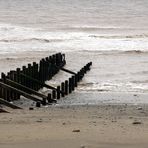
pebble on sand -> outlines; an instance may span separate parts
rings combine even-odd
[[[76,129],[71,132],[80,132],[80,130],[78,129]]]
[[[135,121],[131,124],[138,125],[136,124],[141,124],[143,123],[139,121]]]

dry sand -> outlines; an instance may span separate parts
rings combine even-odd
[[[0,148],[30,148],[34,147],[39,148],[43,147],[46,148],[110,148],[148,148],[148,106],[141,105],[142,108],[137,108],[140,106],[124,105],[99,105],[97,106],[51,106],[47,108],[42,108],[31,110],[27,109],[21,110],[8,110],[12,113],[0,113]],[[141,124],[133,124],[135,121]]]

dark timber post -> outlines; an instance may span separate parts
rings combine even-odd
[[[73,92],[72,91],[72,78],[69,78],[69,93]]]
[[[61,97],[60,92],[60,86],[57,86],[57,99],[60,99],[60,95]]]
[[[78,75],[76,73],[75,75],[75,87],[77,87],[78,79]]]
[[[56,90],[52,90],[52,99],[56,99]]]
[[[66,80],[65,83],[65,95],[68,95],[68,89],[69,91],[68,86],[68,80]]]
[[[65,83],[63,81],[61,84],[61,90],[63,93],[62,92],[62,97],[66,96],[65,95]]]
[[[72,91],[74,91],[75,87],[75,76],[72,76]]]
[[[10,100],[7,100],[7,93],[6,95],[7,91],[5,88],[3,88],[2,93],[2,98],[8,101]],[[6,78],[4,73],[1,73],[1,78],[3,83],[7,82],[6,81]]]

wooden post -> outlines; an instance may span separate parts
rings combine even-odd
[[[82,68],[80,71],[80,79],[81,81],[84,75],[83,74]]]
[[[31,77],[32,77],[32,66],[29,62],[28,67],[26,71],[27,71],[26,74],[27,75]],[[26,86],[32,89],[33,89],[33,82],[28,81],[28,79],[26,79]]]
[[[57,103],[57,100],[53,99],[52,98],[51,94],[49,92],[47,99],[49,104],[50,103]]]
[[[36,68],[36,62],[33,62],[32,69],[32,77],[35,77],[36,73],[37,75]],[[33,90],[36,90],[36,85],[37,84],[33,83]]]
[[[61,91],[64,92],[63,94],[62,92],[62,97],[66,96],[65,95],[65,84],[63,81],[61,84]]]
[[[57,86],[57,99],[60,99],[60,95],[61,97],[60,92],[60,86]]]
[[[79,71],[77,74],[78,78],[78,82],[81,80],[80,73]]]
[[[72,76],[72,91],[74,91],[75,87],[75,76]]]
[[[36,107],[41,107],[41,102],[39,101],[36,102]]]
[[[43,62],[44,61],[40,60],[39,69],[39,81],[43,82]]]
[[[53,67],[53,74],[56,74],[59,70],[60,69],[56,67],[57,65],[56,64],[56,55],[53,55],[52,57],[52,61],[53,65],[56,65],[56,66]]]
[[[86,75],[87,70],[87,66],[84,66],[84,72]]]
[[[52,103],[52,97],[50,93],[49,92],[47,99],[48,103]]]
[[[43,83],[46,79],[46,63],[45,59],[42,59],[43,67],[43,72],[42,70],[43,78]]]
[[[56,99],[56,90],[52,90],[52,99]]]
[[[65,83],[65,95],[68,95],[68,89],[69,91],[68,86],[68,80],[66,80]]]
[[[49,56],[50,69],[50,74],[49,72],[50,78],[51,79],[54,74],[53,73],[53,67],[52,60],[52,56]]]
[[[47,57],[45,58],[47,67],[45,68],[47,68],[46,72],[46,76],[47,80],[49,80],[51,75],[50,74],[50,69],[49,71],[50,68],[49,57]]]
[[[5,88],[3,88],[2,97],[3,99],[7,100],[7,89]],[[3,83],[6,83],[6,77],[4,73],[1,73],[1,78]],[[9,101],[9,100],[8,99],[8,101]]]
[[[12,97],[11,94],[12,94],[10,90],[6,90],[7,94],[7,100],[8,102],[12,101]],[[9,73],[8,71],[7,76],[5,74],[5,77],[11,76],[10,75],[10,71]],[[5,81],[5,83],[6,83],[6,82]]]
[[[12,100],[12,101],[16,99],[16,93],[15,93],[12,91],[10,91],[10,100]],[[15,74],[11,71],[7,73],[7,76],[8,78],[13,80],[14,79],[13,74]]]
[[[13,72],[14,74],[14,82],[17,82],[18,80],[17,76],[15,71]],[[20,95],[17,93],[15,93],[16,98],[15,96],[16,101],[18,99],[20,99]],[[7,80],[7,79],[6,78],[6,80]]]
[[[73,92],[72,91],[72,78],[69,78],[69,93]]]
[[[26,66],[23,66],[22,68],[22,72],[20,72],[26,75]],[[26,87],[26,78],[24,76],[22,79],[22,85],[25,85]]]
[[[17,83],[22,84],[22,76],[21,78],[20,73],[21,69],[19,68],[17,68],[16,71],[17,79]],[[18,93],[19,97],[20,99],[20,95]]]
[[[44,99],[41,101],[43,106],[47,105],[46,99],[47,100],[46,98],[42,98]]]
[[[78,79],[78,75],[76,73],[75,75],[75,87],[77,87]]]
[[[38,80],[39,80],[39,72],[38,68],[39,68],[38,64],[35,62],[33,62],[34,70],[34,72],[33,77]],[[34,85],[34,89],[37,90],[41,88],[41,85],[37,84],[39,83],[32,82]]]

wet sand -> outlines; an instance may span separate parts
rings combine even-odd
[[[57,147],[66,148],[109,148],[107,147],[114,148],[147,148],[148,142],[148,105],[134,105],[136,106],[122,104],[124,105],[115,105],[81,106],[51,106],[47,108],[42,108],[31,110],[27,108],[23,110],[10,110],[9,108],[10,113],[0,113],[0,148],[23,148],[27,147],[30,148],[34,147],[38,148],[43,147],[59,148]]]

